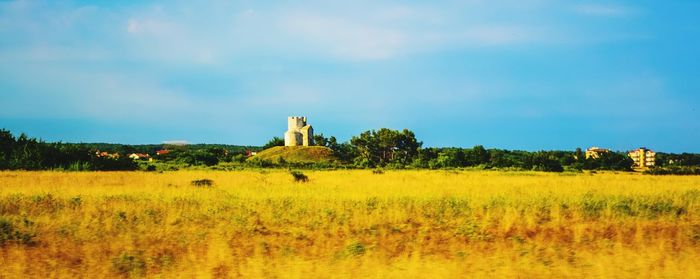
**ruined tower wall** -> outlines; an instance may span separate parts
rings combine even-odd
[[[288,117],[288,131],[295,131],[300,129],[306,125],[306,117]]]

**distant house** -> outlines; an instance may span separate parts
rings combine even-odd
[[[252,151],[250,150],[246,150],[246,157],[249,157],[257,155],[257,152]]]
[[[97,150],[95,153],[96,157],[103,158],[117,159],[121,156],[117,153],[110,153],[102,151]]]
[[[151,160],[151,158],[149,154],[137,153],[132,153],[128,155],[128,157],[134,160]]]
[[[610,151],[611,150],[602,148],[596,147],[591,147],[587,149],[586,148],[585,157],[586,159],[593,158],[591,159],[596,159],[600,157],[602,154],[610,152]]]
[[[172,151],[170,150],[165,149],[163,150],[158,150],[156,153],[157,156],[165,155],[170,153]]]
[[[644,147],[639,148],[631,151],[627,154],[634,162],[634,167],[639,169],[643,169],[655,166],[655,152]]]

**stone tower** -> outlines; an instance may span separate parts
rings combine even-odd
[[[313,145],[313,129],[311,125],[307,125],[307,118],[305,117],[292,116],[288,118],[288,129],[284,135],[285,142],[285,146],[309,146]]]

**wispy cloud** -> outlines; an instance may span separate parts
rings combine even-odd
[[[365,24],[358,21],[345,20],[340,18],[311,15],[292,15],[280,21],[280,27],[291,35],[314,47],[314,51],[330,51],[333,56],[346,57],[352,59],[383,59],[392,57],[405,50],[409,42],[404,31],[389,28],[379,25]]]
[[[30,5],[21,1],[1,6],[4,20],[0,19],[0,29],[12,32],[2,34],[26,42],[12,55],[20,55],[26,49],[26,55],[35,59],[42,57],[31,50],[44,49],[45,59],[73,54],[61,52],[61,47],[67,47],[77,53],[108,56],[112,59],[140,60],[184,64],[225,64],[237,58],[253,55],[269,55],[345,61],[377,61],[450,49],[498,46],[520,46],[532,44],[558,44],[562,39],[562,34],[577,34],[577,41],[586,40],[573,26],[553,24],[546,13],[527,9],[521,2],[510,2],[501,6],[502,12],[491,9],[489,2],[475,1],[457,4],[449,2],[438,5],[429,5],[366,2],[352,6],[368,7],[361,9],[334,3],[308,5],[303,9],[291,4],[274,5],[215,2],[210,5],[192,5],[187,0],[167,6],[148,4],[109,9],[93,6],[52,5],[47,2],[37,2]],[[627,14],[631,9],[621,6],[585,4],[574,7],[581,14],[614,16]],[[514,17],[503,17],[503,13],[513,13]],[[73,39],[66,45],[66,38]],[[525,18],[517,14],[529,14]]]

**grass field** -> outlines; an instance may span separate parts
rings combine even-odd
[[[0,172],[0,278],[134,277],[191,278],[261,277],[270,278],[453,278],[457,277],[584,278],[700,278],[700,176],[647,176],[626,173],[554,174],[528,172],[452,171],[387,171],[379,175],[369,171],[307,171],[309,182],[294,182],[290,173],[280,170],[230,172],[185,171],[160,173],[134,172],[86,173],[72,172]],[[205,178],[214,181],[212,186],[193,186],[191,181]]]

